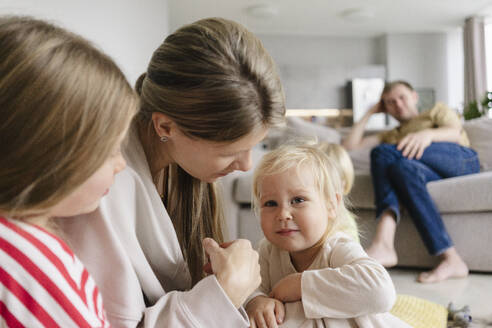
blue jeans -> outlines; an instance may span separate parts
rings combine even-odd
[[[454,245],[446,230],[438,210],[426,188],[426,184],[431,181],[480,172],[480,167],[477,153],[472,149],[448,142],[435,142],[426,148],[420,160],[408,159],[402,156],[401,151],[396,150],[396,145],[388,144],[382,144],[374,148],[371,152],[371,171],[375,197],[377,217],[379,218],[383,212],[389,210],[393,211],[398,222],[400,218],[399,200],[408,211],[430,255],[438,255]]]

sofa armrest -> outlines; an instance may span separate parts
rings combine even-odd
[[[435,181],[428,183],[427,187],[440,212],[445,213],[470,212],[475,212],[492,211],[492,172],[488,171],[475,174],[468,175]]]

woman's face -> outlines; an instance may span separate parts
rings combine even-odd
[[[106,160],[100,168],[70,194],[49,210],[49,216],[54,217],[71,216],[93,212],[98,206],[101,198],[107,194],[114,180],[115,175],[126,167],[126,163],[121,153],[121,140],[115,147],[111,155]]]
[[[180,132],[177,132],[170,141],[172,144],[172,153],[173,161],[176,163],[189,174],[198,179],[210,183],[236,170],[243,171],[247,171],[252,167],[251,154],[251,149],[265,137],[268,131],[267,127],[259,127],[235,142],[213,142],[200,139],[192,139]]]

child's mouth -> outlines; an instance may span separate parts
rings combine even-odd
[[[289,236],[299,231],[300,230],[292,229],[282,229],[277,231],[277,234],[280,234],[282,236]]]

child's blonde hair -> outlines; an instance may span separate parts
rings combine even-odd
[[[327,207],[336,207],[336,215],[332,222],[328,222],[327,230],[321,239],[315,246],[322,244],[327,237],[338,231],[346,231],[346,222],[351,219],[351,213],[346,207],[343,200],[343,194],[342,181],[334,160],[329,158],[316,144],[304,144],[302,145],[283,145],[264,156],[255,170],[253,177],[253,206],[256,214],[259,215],[262,183],[264,177],[283,172],[295,166],[297,170],[311,170],[315,182],[318,190],[325,200]]]
[[[319,148],[330,158],[334,160],[342,181],[345,205],[350,207],[350,203],[347,197],[353,186],[355,175],[352,161],[348,153],[340,144],[323,142],[319,144]],[[356,217],[352,214],[350,219],[346,221],[344,231],[352,237],[355,241],[360,242],[359,231],[356,220]]]
[[[319,144],[319,148],[326,153],[329,157],[334,159],[341,177],[343,186],[343,193],[345,196],[349,194],[352,188],[354,181],[354,169],[351,158],[348,153],[340,144],[323,142]]]
[[[0,214],[12,217],[23,218],[41,214],[64,198],[93,174],[107,160],[138,108],[138,98],[120,70],[109,57],[103,54],[81,37],[42,21],[27,17],[0,17],[0,142],[3,155],[0,160]]]

